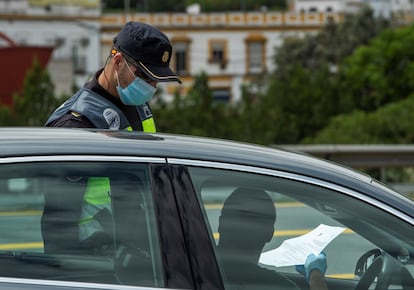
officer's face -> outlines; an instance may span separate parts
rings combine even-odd
[[[137,66],[133,64],[125,58],[124,57],[127,67],[133,76],[134,77],[131,81],[131,82],[137,77],[143,80],[147,83],[156,88],[157,82],[152,79],[145,74],[142,70],[142,69]]]

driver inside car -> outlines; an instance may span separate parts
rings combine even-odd
[[[219,220],[219,226],[218,231],[220,235],[218,246],[219,261],[223,269],[225,277],[225,284],[231,285],[230,289],[297,289],[301,289],[294,282],[280,273],[260,266],[258,261],[264,245],[272,239],[274,232],[274,226],[276,219],[276,211],[273,200],[265,191],[261,190],[245,188],[238,188],[230,194],[224,203]],[[305,265],[297,267],[297,270],[304,275],[312,290],[319,289],[328,289],[324,278],[324,274],[326,270],[326,258],[324,254],[317,256],[312,255],[307,258]]]

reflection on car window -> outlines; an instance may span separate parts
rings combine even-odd
[[[147,286],[163,286],[162,272],[151,189],[146,165],[107,163],[58,162],[3,165],[0,168],[0,210],[0,265],[3,277],[16,277],[27,278]]]
[[[249,173],[214,169],[191,167],[189,169],[204,212],[205,218],[210,227],[211,235],[216,251],[216,257],[223,276],[225,285],[238,287],[243,285],[247,289],[278,289],[274,285],[284,285],[279,289],[293,289],[304,285],[301,277],[293,266],[279,267],[259,264],[258,260],[261,253],[279,247],[285,240],[300,236],[314,229],[321,224],[342,227],[346,229],[324,249],[328,263],[326,277],[331,280],[330,289],[354,289],[360,277],[355,277],[355,269],[358,259],[372,249],[388,252],[404,245],[409,247],[402,235],[399,239],[392,224],[399,221],[388,216],[379,209],[375,208],[344,194],[328,189],[297,181]],[[395,282],[401,285],[401,281]]]

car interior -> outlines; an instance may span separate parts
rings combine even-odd
[[[17,164],[0,167],[3,189],[0,198],[9,203],[0,216],[0,228],[2,232],[0,258],[1,275],[7,277],[102,283],[147,286],[161,286],[163,282],[159,254],[154,249],[158,248],[154,224],[153,209],[145,166],[139,169],[135,166],[133,170],[126,165],[106,164],[101,163],[97,164],[75,162],[59,163]],[[88,238],[81,241],[79,237],[80,215],[84,201],[84,194],[90,177],[97,177],[109,179],[110,185],[109,197],[110,207],[101,209],[92,217],[100,223],[101,228]],[[19,181],[27,184],[10,188],[10,180],[15,183]],[[13,226],[13,231],[7,231]],[[36,242],[36,246],[30,245]]]
[[[314,218],[316,223],[325,223],[345,227],[346,231],[334,240],[326,248],[328,264],[328,270],[325,278],[329,289],[351,289],[362,290],[399,289],[403,290],[414,289],[414,238],[411,225],[396,217],[386,213],[380,206],[373,206],[358,198],[357,194],[351,195],[347,193],[347,189],[343,192],[321,186],[313,182],[312,184],[287,178],[265,176],[254,174],[194,167],[189,169],[194,181],[194,186],[199,195],[200,204],[205,210],[205,217],[210,225],[212,239],[217,244],[217,224],[215,219],[219,209],[214,213],[208,208],[220,208],[228,196],[237,188],[250,188],[252,192],[259,190],[266,190],[275,202],[277,214],[274,239],[266,245],[263,251],[276,248],[281,245],[284,240],[295,236],[282,237],[278,235],[278,229],[284,228],[284,222],[288,219],[291,224],[297,223],[302,224],[303,220],[298,218],[294,210],[283,210],[285,205],[296,204],[304,211],[308,212],[308,220]],[[280,268],[267,265],[262,265],[286,276],[302,289],[310,289],[308,285],[294,267],[284,267]],[[345,267],[342,262],[344,258],[349,259],[351,264],[346,270],[347,275],[333,272],[335,267],[339,270]],[[217,259],[220,260],[220,254],[217,252]],[[356,254],[351,253],[354,246]],[[275,285],[268,285],[270,290]]]

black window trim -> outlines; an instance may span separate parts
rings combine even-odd
[[[215,257],[215,252],[211,241],[210,232],[206,225],[202,210],[195,191],[191,177],[187,167],[180,165],[169,165],[170,169],[179,213],[184,233],[184,236],[189,255],[194,283],[194,289],[209,290],[211,289],[224,290],[224,286],[219,267]],[[190,215],[191,219],[188,218]]]

